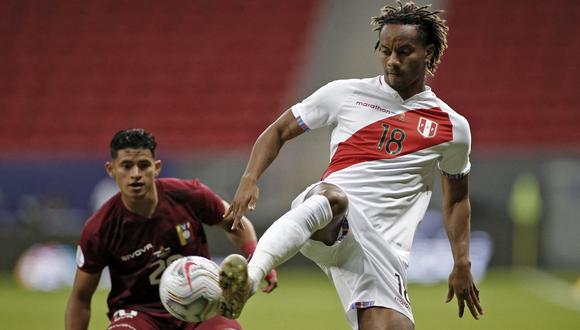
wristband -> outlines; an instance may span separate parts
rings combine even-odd
[[[253,240],[248,240],[250,241],[247,241],[241,246],[241,250],[245,256],[249,259],[250,259],[255,250],[257,245],[257,241]]]

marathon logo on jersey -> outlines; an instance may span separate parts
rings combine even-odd
[[[438,123],[435,122],[430,120],[423,117],[420,117],[417,129],[420,134],[425,138],[433,138],[436,134],[438,126]]]
[[[191,242],[193,238],[193,236],[191,232],[191,225],[189,222],[185,222],[187,223],[180,224],[176,226],[176,228],[179,240],[181,245],[184,246]]]
[[[391,115],[395,115],[395,112],[392,111],[388,109],[384,108],[379,105],[366,102],[362,101],[356,101],[355,106],[357,106],[373,110],[385,113]]]
[[[148,251],[153,249],[153,245],[150,243],[149,243],[143,247],[136,250],[129,254],[122,256],[121,259],[123,261],[129,261],[138,257],[139,257],[144,254]]]

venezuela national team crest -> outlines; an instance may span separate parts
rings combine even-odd
[[[438,125],[438,123],[420,116],[418,123],[417,131],[425,138],[431,138],[435,136],[437,131]]]
[[[191,242],[193,238],[193,236],[191,232],[191,224],[188,222],[185,223],[176,225],[176,229],[180,243],[183,247],[184,246]]]

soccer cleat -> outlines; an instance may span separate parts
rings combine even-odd
[[[225,258],[221,265],[220,273],[219,284],[222,289],[222,300],[220,305],[221,313],[225,318],[235,319],[239,317],[244,306],[251,294],[251,282],[248,277],[247,266],[247,261],[243,256],[236,254],[232,254]]]

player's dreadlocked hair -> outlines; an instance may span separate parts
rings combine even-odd
[[[113,137],[110,144],[110,150],[111,158],[114,159],[117,157],[118,151],[124,149],[128,148],[137,149],[149,149],[154,157],[157,144],[153,135],[143,129],[139,128],[130,128],[117,132]]]
[[[430,74],[434,74],[440,61],[442,55],[447,46],[447,37],[448,27],[445,20],[441,19],[438,15],[442,10],[430,11],[429,9],[430,5],[420,7],[412,2],[406,2],[404,5],[401,1],[397,1],[398,7],[386,5],[381,10],[381,16],[372,17],[371,22],[374,31],[380,32],[385,24],[404,24],[417,25],[422,34],[425,46],[432,44],[434,45],[434,55],[427,64],[427,70]],[[376,41],[375,50],[379,49],[380,41]]]

